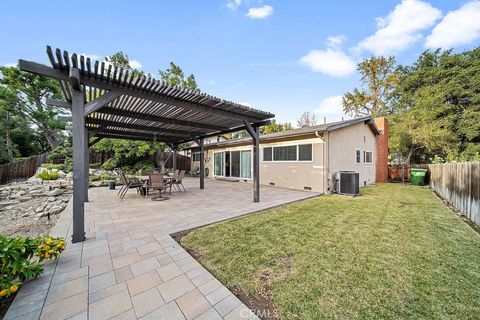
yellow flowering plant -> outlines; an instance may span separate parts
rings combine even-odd
[[[7,299],[17,292],[18,289],[25,280],[38,277],[43,270],[43,266],[40,262],[47,259],[57,259],[58,257],[65,248],[65,242],[63,238],[43,237],[32,238],[24,237],[7,238],[7,237],[0,235],[0,299]]]

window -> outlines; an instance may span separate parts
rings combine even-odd
[[[193,153],[192,156],[193,162],[200,162],[200,153]]]
[[[303,144],[301,145],[280,146],[276,147],[267,147],[263,148],[263,161],[313,161],[313,144]]]
[[[355,149],[356,159],[356,164],[360,164],[361,162],[361,151],[359,149]]]
[[[371,164],[373,163],[373,156],[371,151],[364,151],[364,163]]]
[[[273,152],[273,160],[276,161],[296,161],[297,159],[297,147],[296,145],[294,146],[290,146],[274,147]]]
[[[272,161],[272,147],[266,147],[268,148],[263,148],[263,161]]]
[[[252,172],[251,163],[252,163],[251,158],[251,152],[252,151],[249,150],[245,151],[241,151],[240,160],[240,173],[242,178],[251,178],[251,170]]]
[[[307,144],[303,145],[299,145],[298,148],[298,161],[312,161],[312,144]]]

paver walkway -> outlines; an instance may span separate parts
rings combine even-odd
[[[172,239],[171,233],[223,220],[316,195],[315,193],[261,186],[261,203],[252,203],[252,184],[206,179],[206,190],[198,190],[198,179],[188,178],[184,180],[188,193],[173,192],[169,200],[157,202],[142,198],[132,189],[122,202],[116,198],[116,192],[103,188],[90,189],[90,202],[86,204],[86,224],[87,240],[81,243],[69,244],[57,263],[48,263],[41,277],[23,285],[4,319],[88,319],[92,320],[121,319],[258,319],[246,306]],[[71,239],[71,202],[52,231],[53,235]]]

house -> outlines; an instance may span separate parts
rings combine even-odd
[[[357,171],[359,175],[361,185],[366,185],[374,183],[380,179],[387,166],[386,151],[376,149],[379,147],[387,149],[386,134],[387,123],[385,118],[362,117],[354,119],[262,135],[260,137],[260,184],[303,190],[309,190],[322,193],[331,191],[335,182],[334,174],[339,171]],[[209,178],[239,180],[249,182],[252,177],[252,155],[251,138],[244,138],[220,141],[205,145],[205,174]],[[187,151],[191,156],[192,168],[199,168],[200,155],[198,147],[192,145]],[[377,159],[377,154],[382,156]]]

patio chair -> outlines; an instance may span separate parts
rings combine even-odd
[[[137,194],[139,192],[141,188],[145,187],[144,183],[135,178],[131,179],[127,179],[126,175],[125,174],[122,170],[118,170],[122,181],[124,185],[123,186],[117,194],[120,198],[121,199],[123,199],[129,189],[135,188],[137,190]]]
[[[177,190],[181,191],[180,186],[182,187],[184,192],[186,192],[186,189],[183,184],[183,179],[185,176],[186,171],[185,170],[181,170],[178,175],[177,179],[172,180],[172,185],[174,185]],[[170,191],[171,193],[171,190]]]
[[[156,197],[152,197],[151,200],[156,201],[161,201],[169,199],[168,197],[163,197],[161,192],[163,191],[161,190],[167,190],[165,189],[170,188],[170,194],[171,192],[171,184],[166,184],[162,174],[158,173],[150,173],[149,176],[149,181],[145,195],[145,197],[147,197],[149,189],[158,190],[160,195]]]
[[[197,167],[196,168],[190,171],[189,174],[190,176],[194,177],[198,177],[200,173],[200,169],[201,168]]]

